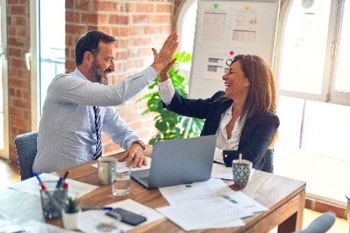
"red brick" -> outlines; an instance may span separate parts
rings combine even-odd
[[[155,12],[160,13],[166,13],[173,12],[174,8],[172,4],[156,4],[155,7]]]
[[[81,23],[86,24],[96,24],[97,22],[97,15],[96,13],[92,13],[86,12],[88,13],[82,13],[81,16]]]
[[[72,23],[80,22],[81,20],[81,14],[79,12],[75,12],[70,11],[66,12],[66,22],[74,22]]]
[[[129,16],[117,15],[110,15],[108,21],[108,23],[112,24],[116,24],[125,25],[129,23]]]
[[[23,6],[10,6],[12,7],[8,7],[9,11],[10,14],[13,15],[23,15],[27,14],[26,8]]]
[[[99,1],[95,4],[98,5],[95,7],[99,10],[97,11],[105,11],[110,12],[108,11],[113,11],[117,12],[118,6],[119,5],[121,4],[116,1]]]
[[[151,13],[154,12],[154,5],[156,4],[152,3],[138,3],[136,4],[135,5],[135,11],[138,13],[142,12],[143,14],[143,12],[147,13]]]
[[[76,0],[75,5],[75,9],[78,10],[84,10],[88,11],[93,9],[92,7],[93,1],[87,0]]]

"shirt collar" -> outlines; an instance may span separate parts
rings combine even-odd
[[[78,77],[82,79],[88,80],[77,68],[71,73],[74,77]]]

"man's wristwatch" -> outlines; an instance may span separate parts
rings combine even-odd
[[[146,146],[144,142],[140,140],[135,140],[137,141],[133,141],[132,144],[137,144],[141,146],[142,150],[145,150],[146,148]]]

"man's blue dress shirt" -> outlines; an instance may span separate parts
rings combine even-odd
[[[92,82],[86,79],[78,69],[69,74],[59,75],[55,77],[48,87],[47,94],[43,108],[43,113],[40,120],[38,139],[38,151],[33,166],[33,170],[40,173],[45,172],[52,172],[62,168],[84,163],[90,161],[96,150],[96,130],[94,116],[93,105],[100,106],[102,125],[102,131],[110,136],[113,141],[125,149],[129,148],[132,142],[138,139],[138,135],[131,129],[115,110],[113,106],[120,104],[134,96],[150,83],[156,75],[155,71],[151,66],[142,72],[125,79],[118,84],[110,85],[105,85]]]

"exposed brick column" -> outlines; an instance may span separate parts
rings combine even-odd
[[[29,9],[30,0],[25,0],[21,1],[7,1],[7,33],[8,37],[7,41],[8,45],[7,51],[8,57],[8,80],[9,123],[10,160],[17,163],[17,158],[14,145],[14,139],[16,135],[26,132],[31,131],[31,92],[30,71],[27,70],[25,62],[25,53],[29,52],[30,44],[30,32]]]

